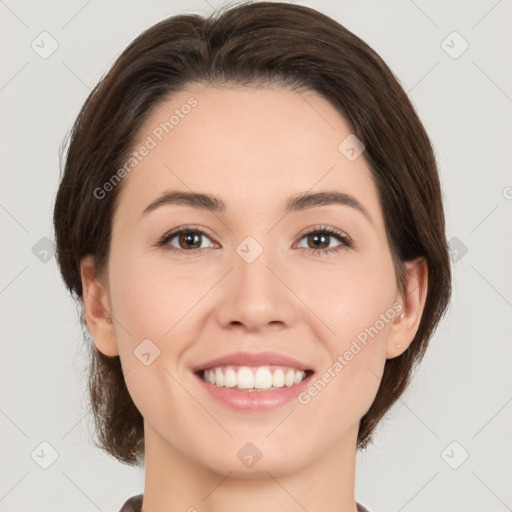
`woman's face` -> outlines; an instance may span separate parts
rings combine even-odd
[[[112,339],[94,338],[98,348],[109,355],[119,354],[129,392],[144,418],[146,444],[168,457],[181,456],[220,473],[263,475],[269,470],[275,476],[304,467],[320,458],[354,451],[359,421],[374,401],[386,358],[392,354],[393,318],[398,317],[400,300],[377,191],[364,158],[344,118],[325,100],[314,93],[297,93],[286,89],[204,88],[197,86],[183,91],[157,107],[146,122],[135,147],[137,163],[126,175],[113,223],[107,290],[109,312],[114,319]],[[264,357],[261,361],[229,359],[216,364],[209,361],[242,352],[253,354],[273,352],[296,362]],[[169,192],[206,195],[217,199],[208,201],[154,202]],[[195,370],[215,367],[229,385],[219,386],[203,381]],[[322,201],[322,196],[290,204],[298,195],[338,194],[339,202]],[[264,386],[271,382],[279,389],[251,392],[237,387]],[[308,369],[306,381],[289,386],[298,374],[289,370]],[[184,226],[190,231],[160,240]]]

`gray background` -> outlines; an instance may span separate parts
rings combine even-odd
[[[454,287],[452,306],[436,333],[422,365],[409,388],[378,429],[374,445],[357,457],[356,497],[373,512],[452,511],[512,511],[512,357],[511,214],[512,204],[511,143],[512,77],[511,1],[321,1],[300,2],[330,15],[368,42],[395,72],[416,107],[435,146],[444,190],[448,235],[453,249]],[[76,309],[61,280],[47,240],[53,238],[51,215],[59,177],[58,149],[88,93],[128,43],[144,29],[167,16],[181,12],[209,13],[220,1],[30,1],[0,0],[0,31],[3,49],[0,83],[0,113],[2,121],[0,215],[3,244],[0,281],[0,303],[2,312],[0,422],[0,511],[117,511],[126,498],[143,490],[144,472],[121,464],[91,445],[92,421],[88,415],[84,370],[87,364]],[[51,49],[51,39],[39,35],[46,30],[59,45],[55,52],[45,59],[30,46],[34,40],[39,52]],[[470,47],[459,55],[466,40]]]

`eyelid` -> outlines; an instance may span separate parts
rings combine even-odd
[[[353,248],[354,244],[352,238],[343,231],[337,228],[322,224],[317,224],[303,229],[296,237],[299,243],[305,236],[315,233],[326,233],[330,236],[337,238],[342,245],[331,249],[300,248],[317,255],[333,252],[337,252],[343,249]],[[186,253],[197,254],[208,248],[201,248],[189,250],[171,247],[169,241],[184,232],[195,232],[201,235],[205,235],[212,240],[213,244],[219,245],[214,236],[210,234],[208,229],[192,225],[185,225],[166,232],[159,240],[156,245],[164,248],[172,252],[185,254]]]
[[[342,230],[337,228],[332,227],[324,224],[316,224],[303,229],[296,237],[302,237],[313,232],[329,232],[332,234],[336,234],[344,237],[352,243],[351,237]]]
[[[170,230],[163,235],[158,241],[156,245],[160,246],[164,246],[168,244],[169,240],[185,232],[195,232],[201,235],[205,235],[213,241],[213,243],[218,244],[215,237],[205,228],[200,227],[192,225],[185,225]],[[194,251],[187,251],[179,249],[175,249],[178,251],[185,252],[197,252],[203,249],[197,249]]]
[[[329,253],[337,253],[345,249],[354,249],[355,245],[351,237],[341,230],[327,225],[317,225],[319,224],[303,229],[299,235],[297,235],[299,242],[306,236],[315,233],[326,233],[328,236],[339,239],[340,245],[333,248],[316,249],[314,248],[302,248],[309,254],[320,256]]]

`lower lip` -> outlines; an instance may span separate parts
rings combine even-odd
[[[265,391],[247,391],[239,390],[227,387],[219,387],[204,381],[201,376],[195,374],[196,377],[207,392],[219,401],[233,409],[240,411],[265,411],[274,409],[292,400],[300,393],[306,389],[313,374],[308,375],[305,379],[298,384],[273,390]]]

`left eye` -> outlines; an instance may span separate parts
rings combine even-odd
[[[299,246],[300,248],[304,248],[309,252],[317,255],[325,253],[336,252],[344,248],[348,248],[352,247],[352,243],[349,237],[336,229],[328,227],[320,227],[301,235],[300,240],[306,239],[308,244],[312,244],[314,248]],[[198,252],[209,247],[201,243],[202,238],[211,239],[205,232],[200,229],[184,227],[165,235],[164,235],[157,245],[173,252]],[[333,238],[338,240],[340,243],[333,247],[329,245]],[[176,238],[178,246],[172,243]],[[327,247],[324,246],[327,242]]]
[[[315,248],[311,249],[307,247],[308,252],[320,253],[320,254],[339,251],[342,247],[350,248],[352,244],[349,238],[341,232],[333,228],[325,227],[321,228],[318,228],[303,235],[301,239],[307,239],[307,243],[312,244]],[[333,239],[338,239],[341,243],[333,248],[329,242]],[[326,243],[328,247],[324,247]]]

